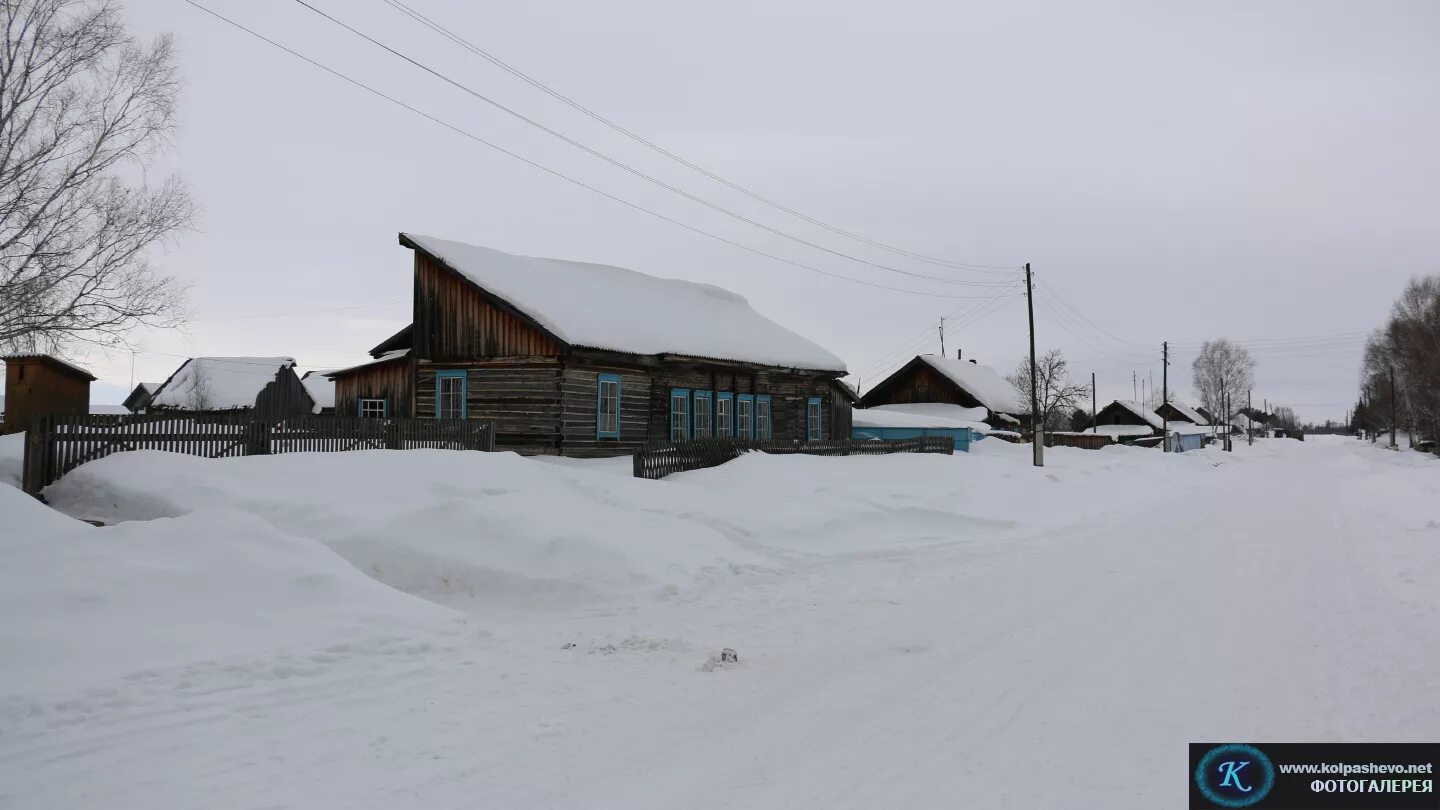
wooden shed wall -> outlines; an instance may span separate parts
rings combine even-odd
[[[459,362],[492,357],[559,356],[559,347],[552,339],[518,316],[493,304],[470,283],[454,272],[436,263],[420,252],[415,251],[415,267],[413,355],[421,360],[436,362]],[[566,294],[562,289],[554,294]]]
[[[358,400],[362,398],[383,398],[387,400],[389,416],[408,417],[414,415],[412,382],[413,378],[412,361],[408,358],[398,358],[389,362],[374,364],[335,378],[335,414],[344,417],[358,416]]]
[[[646,369],[630,367],[567,363],[562,372],[562,412],[561,416],[562,454],[569,456],[611,456],[632,453],[650,438],[650,421],[651,387],[650,372]],[[620,434],[618,438],[597,438],[598,380],[600,374],[620,375]]]
[[[5,410],[3,423],[0,432],[11,433],[27,430],[33,417],[40,415],[69,414],[87,414],[89,410],[89,381],[73,374],[62,371],[44,361],[35,359],[6,360]]]
[[[493,421],[496,426],[496,446],[498,450],[510,450],[527,454],[559,454],[561,441],[561,366],[557,361],[540,358],[519,358],[515,360],[442,364],[420,363],[416,371],[415,405],[417,415],[428,418],[436,416],[436,370],[466,370],[466,414],[468,418]]]

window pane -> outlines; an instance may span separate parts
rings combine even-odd
[[[671,440],[682,440],[687,437],[688,421],[688,400],[684,394],[672,395],[671,414]]]
[[[619,399],[619,382],[612,380],[601,380],[599,386],[598,420],[597,424],[599,432],[603,434],[617,435],[619,431],[618,415]]]

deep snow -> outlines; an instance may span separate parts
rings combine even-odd
[[[1430,640],[1440,618],[1440,469],[1431,458],[1332,437],[1169,455],[1139,448],[1047,449],[1045,469],[1030,468],[1028,448],[989,440],[958,456],[754,457],[656,482],[629,479],[620,465],[421,450],[205,461],[145,452],[113,456],[80,469],[49,491],[54,501],[77,516],[137,520],[99,530],[64,520],[27,499],[0,501],[4,514],[29,514],[18,535],[0,532],[0,648],[28,651],[0,657],[0,807],[143,808],[180,806],[694,808],[1162,807],[1182,804],[1188,740],[1431,740],[1440,728],[1433,692],[1440,652]],[[340,557],[375,577],[447,605],[443,609],[374,583]],[[722,646],[739,651],[738,666],[711,662]]]

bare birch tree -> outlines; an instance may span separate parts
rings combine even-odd
[[[175,123],[178,83],[171,38],[164,35],[148,45],[138,44],[125,28],[117,6],[107,0],[0,0],[0,23],[5,27],[0,49],[0,349],[49,350],[72,341],[117,346],[138,325],[175,325],[181,316],[183,289],[171,278],[153,272],[146,258],[151,247],[189,225],[194,210],[188,194],[175,176],[147,186],[144,170],[168,142]]]
[[[1253,387],[1255,362],[1245,348],[1225,338],[1204,342],[1192,366],[1192,385],[1201,405],[1221,419],[1228,419],[1245,401],[1245,392]],[[1222,404],[1222,392],[1229,397],[1231,414],[1224,413],[1226,409]]]

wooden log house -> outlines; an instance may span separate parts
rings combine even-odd
[[[485,419],[497,424],[497,447],[535,455],[604,456],[630,453],[648,441],[735,436],[806,441],[848,437],[852,398],[839,382],[845,364],[830,352],[757,313],[741,296],[711,285],[657,277],[606,265],[526,257],[431,237],[401,233],[399,243],[413,251],[414,295],[412,323],[371,350],[372,362],[333,372],[336,414],[370,417],[403,416]]]
[[[995,429],[1017,431],[1028,408],[1019,401],[1012,385],[999,373],[972,360],[935,355],[919,355],[865,392],[860,399],[860,407],[867,408],[884,405],[901,405],[921,403],[942,403],[968,408],[984,407],[988,414],[983,421]]]

